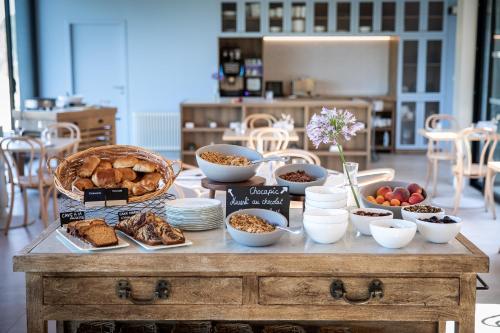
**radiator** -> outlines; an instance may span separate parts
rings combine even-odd
[[[180,151],[180,113],[162,112],[138,112],[132,114],[133,122],[133,127],[132,140],[133,144],[148,149],[159,152],[164,151]]]

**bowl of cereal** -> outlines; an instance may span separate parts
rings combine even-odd
[[[196,151],[196,159],[199,167],[209,180],[221,182],[242,182],[252,178],[255,174],[259,164],[252,164],[251,161],[262,159],[262,155],[258,152],[249,148],[241,146],[225,144],[215,144],[202,147]]]
[[[322,185],[326,182],[328,174],[327,170],[320,166],[311,164],[303,164],[299,163],[297,164],[289,164],[278,168],[275,172],[275,178],[278,185],[283,186],[288,186],[291,194],[300,195],[305,195],[305,189],[312,186],[318,186]]]
[[[226,217],[226,223],[227,229],[234,241],[240,244],[253,247],[268,246],[274,244],[281,238],[285,231],[277,228],[275,226],[287,227],[287,219],[280,213],[264,209],[256,208],[254,209],[245,209],[234,212]]]

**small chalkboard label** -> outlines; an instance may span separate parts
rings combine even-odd
[[[85,219],[85,212],[81,211],[73,211],[71,212],[64,212],[60,213],[60,221],[61,225],[69,223],[75,221],[80,221]]]
[[[89,208],[98,207],[104,207],[106,204],[106,189],[86,189],[84,192],[84,201],[85,207]]]
[[[126,188],[117,188],[115,189],[107,189],[106,192],[106,206],[110,206],[108,207],[115,206],[126,205],[128,201],[128,189]]]
[[[140,212],[137,210],[132,210],[130,211],[124,211],[118,212],[118,221],[120,222],[127,219],[136,214]]]
[[[288,187],[284,186],[236,186],[227,188],[226,203],[226,216],[238,210],[250,208],[260,208],[272,210],[280,213],[288,219],[289,217],[289,209],[290,199]]]

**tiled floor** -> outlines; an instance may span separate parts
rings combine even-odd
[[[500,246],[500,219],[494,222],[490,214],[486,213],[483,208],[462,209],[458,214],[465,220],[462,232],[490,257],[490,273],[482,275],[491,288],[487,291],[478,291],[477,296],[477,316],[476,331],[481,333],[500,332],[500,254],[497,253]],[[0,333],[21,333],[26,332],[25,323],[25,312],[24,273],[12,273],[12,255],[26,245],[43,229],[40,220],[28,228],[15,229],[10,232],[8,237],[0,236],[0,275],[1,279],[0,284]],[[373,164],[373,167],[391,167],[397,170],[396,179],[411,181],[423,184],[425,179],[426,169],[425,157],[421,155],[381,155],[379,161]],[[438,196],[452,196],[454,193],[449,165],[443,164],[440,171],[440,182],[438,188]],[[467,196],[480,203],[483,198],[479,192],[471,188],[467,187],[465,191]],[[36,194],[33,194],[31,217],[36,216],[38,207],[36,203]],[[52,324],[48,332],[55,331]]]

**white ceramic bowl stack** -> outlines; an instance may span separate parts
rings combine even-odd
[[[200,231],[213,229],[221,227],[224,222],[223,209],[220,201],[215,199],[199,198],[186,198],[169,201],[166,202],[166,213],[167,221],[172,225],[186,231]]]
[[[348,225],[348,213],[346,209],[317,209],[309,208],[304,212],[303,221],[304,229],[312,240],[316,242],[325,244],[334,243],[341,239],[346,232]]]
[[[305,189],[305,205],[306,211],[310,209],[342,209],[346,208],[347,204],[347,190],[343,187],[317,186],[312,186]]]

